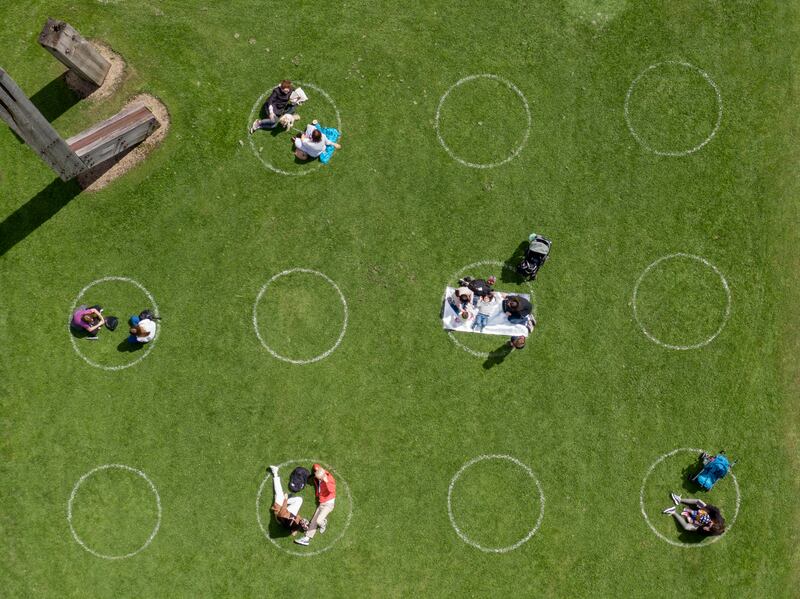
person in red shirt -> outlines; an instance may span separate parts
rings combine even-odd
[[[322,535],[326,531],[327,525],[327,517],[334,508],[335,504],[336,490],[336,483],[335,479],[331,473],[318,464],[314,464],[312,468],[313,482],[318,506],[310,523],[307,531],[304,537],[293,541],[300,545],[308,546],[318,530]]]

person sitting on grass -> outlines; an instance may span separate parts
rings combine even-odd
[[[318,504],[317,508],[308,527],[306,534],[301,538],[294,541],[296,544],[308,546],[318,530],[320,534],[324,534],[327,528],[327,517],[333,510],[335,505],[336,489],[336,483],[335,479],[331,473],[318,464],[314,464],[312,468],[313,478],[312,478],[315,488],[315,493]]]
[[[494,314],[498,301],[497,297],[493,293],[489,292],[488,294],[484,295],[477,300],[477,304],[478,312],[475,321],[472,326],[472,330],[478,329],[481,333],[488,322],[489,318]]]
[[[336,149],[340,149],[341,145],[328,139],[317,127],[319,121],[315,120],[307,126],[306,131],[301,134],[292,138],[293,142],[293,150],[295,155],[299,160],[306,161],[312,160],[320,157],[328,146],[332,146]]]
[[[102,314],[102,308],[98,305],[88,307],[84,305],[79,307],[73,315],[71,323],[74,328],[85,331],[87,339],[98,340],[98,330],[105,324],[105,320]]]
[[[277,522],[289,530],[293,537],[299,531],[307,531],[309,527],[309,522],[305,519],[300,517],[299,512],[303,502],[303,498],[299,496],[286,494],[283,490],[280,478],[278,472],[278,467],[272,465],[268,467],[273,477],[274,500],[272,505],[271,510],[275,515]]]
[[[725,530],[725,523],[720,511],[717,507],[706,503],[699,499],[684,498],[674,493],[670,493],[671,499],[675,505],[666,508],[662,513],[673,516],[682,528],[686,531],[709,535],[721,535]],[[676,509],[681,503],[695,509],[683,509],[680,513]]]
[[[156,322],[149,318],[142,318],[139,316],[131,316],[129,321],[131,326],[129,333],[128,342],[131,343],[143,344],[151,342],[155,338],[156,332]]]
[[[293,88],[291,81],[287,80],[283,80],[279,85],[274,88],[262,110],[268,117],[264,119],[256,119],[252,124],[250,128],[250,134],[254,133],[257,129],[273,129],[277,124],[281,116],[285,114],[292,114],[295,109],[295,105],[291,103],[290,99]]]
[[[526,324],[532,311],[532,305],[526,298],[519,296],[513,295],[507,297],[502,304],[502,309],[511,324]]]

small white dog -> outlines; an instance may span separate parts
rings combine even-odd
[[[300,115],[288,114],[288,113],[281,116],[278,121],[280,125],[284,127],[287,131],[293,127],[294,123],[300,119]]]

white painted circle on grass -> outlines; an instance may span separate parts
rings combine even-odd
[[[259,527],[266,538],[277,548],[291,555],[302,557],[308,557],[321,554],[329,550],[343,538],[351,523],[353,512],[353,501],[349,486],[345,480],[335,470],[325,463],[316,459],[286,460],[277,466],[280,469],[291,464],[319,464],[332,473],[336,481],[337,489],[344,488],[348,503],[348,512],[344,525],[339,533],[326,547],[313,551],[298,551],[280,546],[269,534],[267,527],[261,518],[260,507],[263,490],[272,476],[269,470],[259,486],[256,499],[256,517]],[[337,491],[337,506],[339,496]]]
[[[544,510],[545,498],[541,484],[531,468],[516,458],[508,455],[480,455],[465,463],[452,478],[448,490],[447,504],[448,514],[451,524],[460,539],[466,543],[484,552],[491,553],[506,553],[518,548],[532,538],[540,527],[544,516]],[[502,547],[486,547],[469,538],[459,527],[455,519],[452,509],[452,494],[456,483],[466,470],[477,463],[486,460],[509,461],[522,469],[534,482],[538,490],[540,505],[539,514],[534,525],[521,539],[510,545]]]
[[[624,105],[624,117],[629,130],[638,143],[647,150],[661,156],[683,156],[691,154],[699,150],[712,140],[720,126],[723,113],[723,105],[721,92],[718,86],[706,72],[690,63],[678,61],[663,61],[649,66],[634,79],[626,94]],[[713,90],[717,101],[717,118],[712,130],[708,136],[698,144],[688,149],[661,149],[652,147],[636,130],[630,118],[629,105],[631,97],[638,83],[647,75],[665,65],[676,65],[693,70],[700,74]]]
[[[338,348],[346,332],[348,324],[349,310],[345,297],[336,283],[326,275],[316,270],[301,268],[295,268],[283,271],[275,275],[264,284],[258,294],[253,309],[253,324],[257,337],[264,348],[272,355],[276,358],[294,364],[301,365],[308,364],[319,361],[327,357]],[[270,284],[279,278],[296,272],[311,274],[320,277],[331,285],[338,294],[344,310],[344,315],[342,327],[339,335],[333,346],[319,355],[309,359],[295,359],[283,356],[272,349],[263,338],[259,330],[257,314],[258,305],[266,292]]]
[[[448,283],[453,281],[457,282],[467,271],[486,266],[492,266],[500,268],[516,274],[516,270],[506,263],[496,260],[483,260],[467,265],[455,272],[450,278]],[[492,357],[498,357],[504,355],[504,351],[499,351],[485,352],[472,349],[457,339],[453,331],[447,331],[448,337],[455,345],[471,355],[475,357],[486,359]],[[528,281],[527,286],[531,300],[533,317],[537,320],[534,292],[532,285]],[[444,295],[443,300],[444,309],[447,309],[447,299]]]
[[[142,471],[123,464],[106,464],[97,467],[82,476],[74,486],[70,495],[67,506],[67,519],[71,533],[76,542],[88,552],[97,557],[109,560],[123,559],[132,557],[144,550],[150,545],[159,530],[162,516],[162,509],[159,494],[152,480]],[[134,551],[123,555],[109,555],[103,554],[94,550],[83,541],[74,528],[72,520],[72,509],[75,498],[81,486],[89,477],[98,472],[111,469],[117,469],[129,472],[136,475],[145,480],[152,492],[155,498],[157,510],[157,518],[156,523],[148,538],[143,545]]]
[[[729,320],[732,300],[731,292],[727,280],[718,268],[704,258],[695,255],[684,253],[674,253],[660,258],[646,267],[634,286],[632,302],[633,311],[635,320],[646,337],[655,343],[668,349],[681,350],[697,349],[705,346],[712,342],[721,332]],[[646,328],[639,318],[637,308],[637,296],[640,284],[651,270],[663,262],[677,258],[688,258],[699,262],[713,271],[719,278],[726,295],[726,304],[724,316],[717,330],[707,338],[695,344],[681,345],[669,344],[659,339]]]
[[[518,156],[527,143],[530,133],[532,119],[528,102],[522,91],[511,82],[494,74],[476,74],[462,78],[450,87],[441,97],[436,110],[434,125],[436,134],[440,144],[451,158],[465,166],[473,168],[485,169],[497,167],[506,164]],[[521,142],[507,157],[500,161],[489,163],[473,163],[465,160],[456,155],[444,140],[440,130],[440,114],[443,106],[450,93],[455,89],[463,84],[476,79],[489,79],[497,81],[505,85],[521,99],[526,113],[526,129]]]
[[[640,492],[640,506],[641,512],[648,526],[657,537],[673,546],[680,547],[704,547],[720,540],[733,526],[739,513],[741,500],[740,490],[737,478],[731,469],[729,472],[735,488],[736,496],[735,511],[733,516],[730,521],[726,525],[725,531],[720,535],[708,537],[708,539],[699,543],[687,543],[673,540],[667,537],[657,530],[650,520],[646,512],[644,501],[645,487],[648,479],[656,467],[666,459],[678,453],[693,453],[698,456],[703,450],[694,448],[678,448],[659,457],[649,468],[643,479],[642,486]]]
[[[161,332],[161,326],[159,323],[156,328],[156,333],[152,341],[147,343],[141,355],[131,362],[126,364],[115,366],[109,366],[100,364],[90,359],[80,350],[78,342],[72,332],[71,326],[72,318],[79,304],[81,299],[89,289],[96,285],[104,282],[115,281],[125,282],[135,286],[145,294],[152,307],[152,309],[158,316],[159,312],[158,307],[151,293],[142,285],[133,279],[127,277],[117,276],[108,276],[91,282],[81,290],[73,303],[70,313],[67,330],[74,351],[88,364],[97,368],[109,371],[116,371],[128,368],[137,364],[147,357],[152,350]]]
[[[268,169],[276,173],[288,176],[301,176],[306,175],[319,169],[323,164],[316,159],[316,164],[309,165],[301,170],[295,171],[287,171],[277,167],[263,157],[256,147],[254,134],[248,134],[250,147],[255,157]],[[296,87],[305,87],[313,90],[326,99],[334,109],[336,117],[336,127],[341,134],[342,127],[339,109],[330,95],[321,88],[313,84],[306,82],[295,82]],[[247,126],[248,131],[265,100],[272,93],[272,87],[261,95],[253,106],[249,115]]]

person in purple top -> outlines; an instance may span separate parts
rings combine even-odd
[[[98,331],[105,323],[100,306],[95,306],[89,307],[80,305],[73,315],[71,323],[75,329],[86,331],[88,339],[97,339]]]

